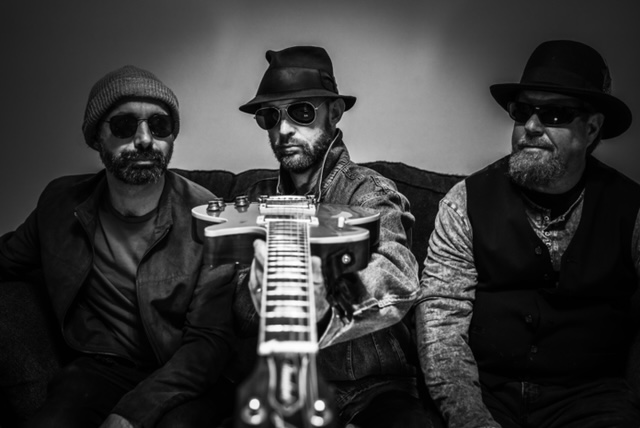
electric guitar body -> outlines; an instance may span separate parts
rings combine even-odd
[[[253,241],[258,238],[266,240],[267,250],[262,287],[257,367],[239,389],[235,421],[235,428],[333,428],[338,426],[338,417],[330,386],[321,379],[316,367],[318,343],[311,264],[311,255],[317,255],[322,259],[325,278],[336,278],[348,273],[354,273],[366,267],[369,261],[371,248],[377,245],[379,234],[379,214],[365,208],[327,204],[317,204],[310,198],[294,196],[263,197],[259,203],[248,203],[245,198],[237,198],[235,204],[229,207],[221,201],[213,201],[209,204],[196,207],[192,210],[197,236],[205,245],[205,263],[214,265],[238,262],[248,264],[253,260]],[[334,271],[327,276],[326,269]]]

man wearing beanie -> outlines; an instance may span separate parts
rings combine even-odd
[[[51,182],[41,195],[35,210],[17,230],[0,237],[0,279],[32,281],[45,287],[67,347],[65,364],[50,382],[46,402],[27,425],[31,427],[209,427],[228,407],[223,394],[217,395],[221,370],[229,358],[232,339],[230,308],[236,269],[231,265],[214,268],[201,265],[202,246],[191,238],[191,208],[213,199],[211,192],[167,170],[180,124],[178,101],[173,92],[152,73],[130,65],[105,74],[91,89],[82,126],[86,144],[98,152],[105,168],[96,174],[62,177]]]

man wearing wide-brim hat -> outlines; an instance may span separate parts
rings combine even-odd
[[[640,427],[640,405],[624,378],[628,351],[635,328],[631,319],[631,296],[637,290],[640,268],[640,186],[592,156],[597,143],[623,134],[631,124],[631,113],[625,103],[611,94],[610,70],[601,55],[591,47],[575,41],[558,40],[541,43],[531,55],[519,83],[492,85],[491,94],[513,120],[512,153],[458,183],[442,200],[430,241],[416,317],[421,364],[430,393],[450,427]]]
[[[319,203],[349,205],[368,208],[380,214],[380,238],[368,266],[360,272],[341,278],[351,292],[351,301],[330,305],[322,280],[316,284],[316,316],[320,349],[317,358],[320,375],[334,386],[339,426],[350,422],[360,427],[400,428],[429,426],[416,390],[416,369],[409,362],[408,351],[411,345],[409,331],[402,319],[412,306],[418,291],[417,263],[410,250],[410,231],[414,222],[407,198],[398,192],[394,183],[374,171],[352,162],[341,131],[337,126],[344,112],[354,106],[357,98],[339,93],[331,60],[325,49],[313,46],[296,46],[278,51],[269,50],[265,56],[269,64],[254,98],[240,107],[241,111],[254,115],[257,124],[267,132],[271,147],[280,165],[279,175],[260,181],[246,191],[252,201],[263,195],[312,195]],[[264,241],[255,241],[256,253],[249,288],[245,283],[239,293],[247,293],[251,288],[254,298],[260,293],[265,248]],[[249,307],[236,308],[244,318],[257,319],[251,300],[247,299]]]

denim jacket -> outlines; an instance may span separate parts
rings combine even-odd
[[[411,360],[411,336],[403,320],[416,298],[418,290],[417,263],[410,249],[411,229],[414,222],[407,198],[398,192],[395,183],[372,170],[352,163],[339,131],[323,163],[321,176],[313,193],[320,203],[351,205],[369,208],[381,213],[380,244],[372,255],[369,265],[357,274],[358,281],[350,286],[357,288],[353,319],[348,321],[340,317],[334,307],[328,326],[321,337],[318,365],[323,376],[336,387],[341,416],[346,422],[362,409],[373,395],[392,389],[406,390],[415,394],[415,370]],[[255,201],[260,195],[293,194],[295,189],[287,172],[281,169],[279,176],[254,183],[247,191],[249,198]],[[258,317],[247,295],[245,283],[237,294],[245,294],[244,298],[237,299],[234,311],[243,321],[244,325],[256,322]]]
[[[202,246],[192,239],[190,209],[211,199],[212,194],[205,189],[171,172],[167,172],[165,186],[160,200],[154,241],[140,263],[136,283],[139,311],[144,330],[158,363],[158,369],[120,400],[112,412],[122,415],[137,426],[152,426],[169,409],[200,394],[216,381],[231,352],[233,337],[230,308],[236,274],[235,266],[202,267]],[[17,230],[0,237],[0,283],[10,280],[36,281],[45,285],[58,323],[69,346],[80,353],[114,354],[106,345],[88,349],[68,326],[66,317],[91,268],[93,261],[93,244],[99,201],[106,193],[106,177],[104,171],[94,175],[62,177],[49,184],[42,194],[35,210]]]

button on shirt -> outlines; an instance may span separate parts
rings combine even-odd
[[[584,200],[584,189],[576,201],[571,205],[567,212],[554,219],[551,218],[551,210],[539,206],[528,198],[524,196],[525,208],[529,223],[536,234],[546,246],[549,252],[554,270],[559,272],[561,259],[577,229],[580,222],[582,211],[582,207]],[[541,255],[542,251],[536,251],[536,254]]]

